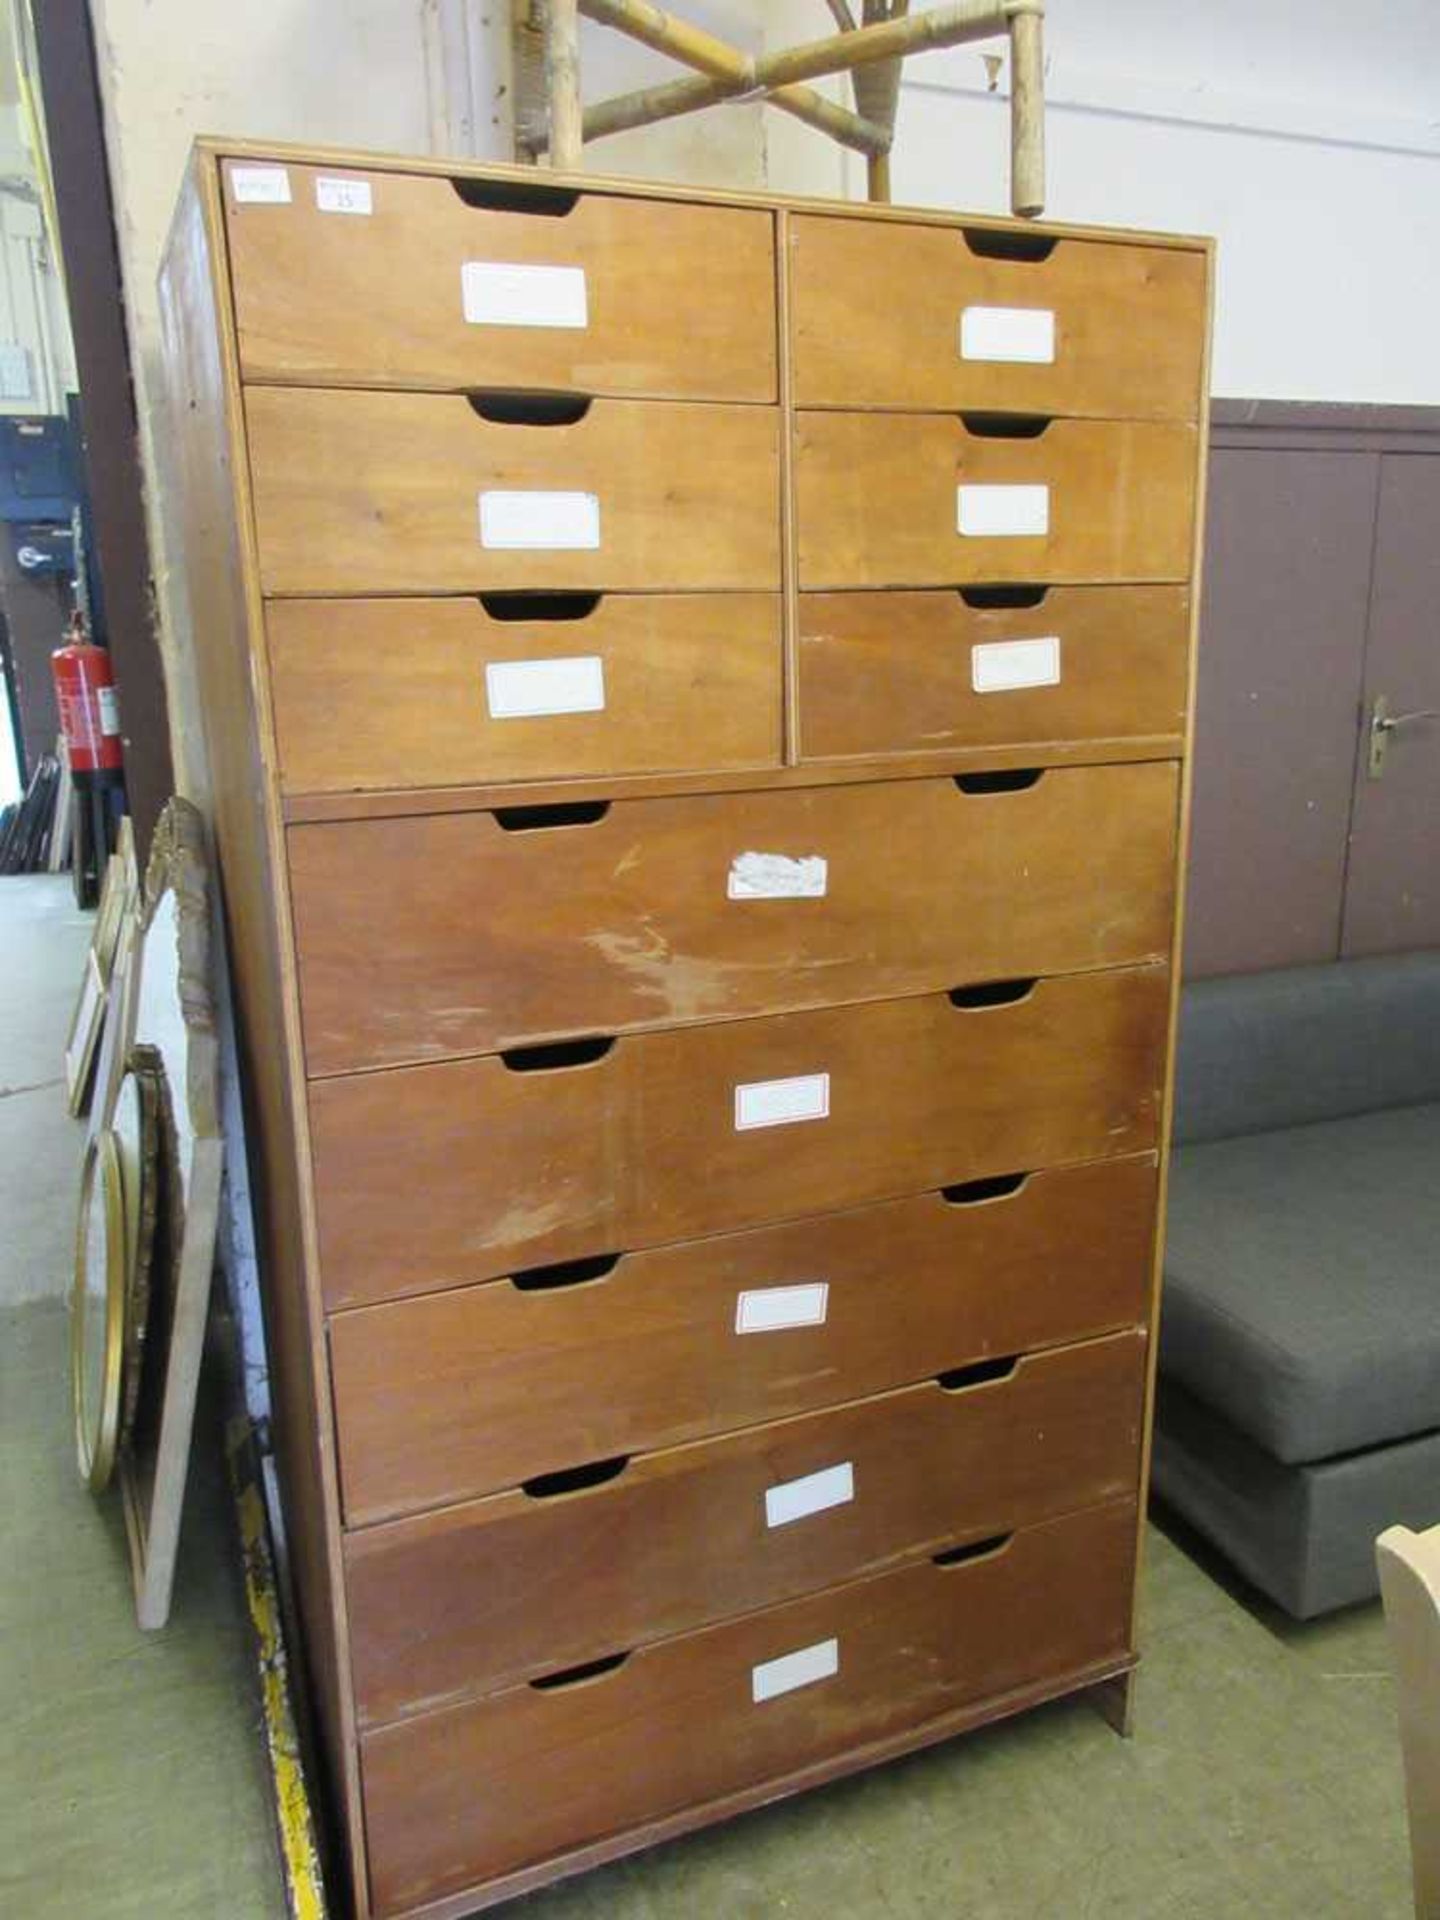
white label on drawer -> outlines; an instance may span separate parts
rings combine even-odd
[[[961,316],[959,351],[963,360],[1039,364],[1053,363],[1055,359],[1055,316],[1052,310],[1006,307],[972,306],[964,309]]]
[[[1047,485],[961,485],[957,489],[957,523],[959,534],[970,537],[1043,536],[1049,532],[1049,489]]]
[[[317,176],[315,183],[317,208],[324,212],[369,216],[373,213],[372,185],[368,180],[338,177]]]
[[[852,1501],[855,1496],[853,1465],[848,1461],[766,1489],[765,1506],[767,1528],[775,1528]]]
[[[1061,681],[1060,639],[1054,635],[1036,638],[975,645],[971,651],[973,691],[983,693],[1057,685]]]
[[[821,1073],[739,1085],[735,1089],[735,1130],[747,1130],[826,1118],[829,1112],[829,1074]]]
[[[756,1704],[834,1676],[839,1670],[838,1639],[831,1638],[752,1667],[752,1701]]]
[[[828,863],[823,856],[813,855],[794,857],[776,853],[745,851],[731,861],[726,893],[731,900],[779,898],[823,897],[827,891]]]
[[[828,1282],[816,1282],[784,1287],[746,1290],[738,1294],[735,1330],[737,1334],[762,1333],[825,1324],[828,1308]]]
[[[585,269],[571,266],[540,266],[492,262],[465,262],[462,266],[462,300],[465,321],[479,325],[580,329],[588,327],[588,307]]]
[[[523,491],[486,491],[479,494],[480,543],[488,549],[591,550],[600,548],[600,506],[597,495],[581,492],[527,490]]]
[[[289,204],[292,198],[288,173],[285,168],[276,166],[237,166],[230,167],[229,178],[236,203],[275,204]]]
[[[487,663],[485,670],[488,711],[492,719],[515,719],[601,711],[606,707],[602,659],[597,656]]]

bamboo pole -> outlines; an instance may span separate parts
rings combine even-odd
[[[579,65],[579,20],[577,0],[547,0],[546,57],[546,76],[549,105],[549,148],[551,164],[558,171],[577,172],[582,164],[583,125]]]
[[[584,137],[591,139],[649,124],[715,104],[737,94],[760,90],[770,97],[775,90],[797,82],[926,49],[937,49],[1008,32],[1012,15],[1037,10],[1040,0],[962,0],[958,3],[836,35],[749,62],[749,84],[712,75],[699,76],[613,98],[587,110]],[[580,0],[585,13],[595,18],[625,11],[619,0]]]
[[[1043,71],[1043,25],[1040,11],[1017,12],[1010,21],[1011,79],[1011,202],[1014,215],[1033,218],[1043,210],[1045,194]]]
[[[546,145],[548,118],[545,81],[545,34],[540,0],[511,0],[511,86],[513,121],[513,145],[516,159],[529,164]]]
[[[726,43],[644,0],[580,0],[580,12],[686,64],[720,85],[715,100],[753,92],[757,86],[754,60]],[[809,87],[786,86],[768,95],[771,103],[844,144],[872,156],[887,151],[891,137],[885,126],[840,107]],[[584,120],[584,139],[590,140],[621,129],[597,121],[604,108],[588,110]]]
[[[888,129],[893,137],[898,106],[902,61],[896,58],[855,69],[852,80],[857,111]],[[888,152],[869,156],[867,164],[867,190],[870,201],[884,204],[891,199],[890,162]],[[863,0],[863,24],[867,26],[906,16],[910,0]]]

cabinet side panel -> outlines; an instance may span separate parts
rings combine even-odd
[[[247,547],[248,499],[213,156],[196,154],[179,204],[160,277],[167,408],[168,488],[173,523],[181,536],[190,636],[209,763],[213,819],[241,1063],[270,1369],[275,1440],[305,1655],[326,1760],[346,1806],[358,1909],[366,1911],[343,1606],[338,1576],[338,1509],[323,1324],[308,1270],[307,1137],[296,1104],[298,1035],[272,738]]]

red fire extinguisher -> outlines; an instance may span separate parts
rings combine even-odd
[[[66,743],[72,774],[83,782],[88,775],[92,784],[107,785],[106,776],[121,773],[123,762],[118,704],[109,651],[89,642],[82,613],[75,611],[64,642],[51,656],[61,729]]]

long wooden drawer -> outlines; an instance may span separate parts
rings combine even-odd
[[[1051,752],[1058,745],[1182,735],[1185,711],[1190,593],[1183,585],[1017,588],[802,594],[799,598],[798,709],[803,760],[1005,747]]]
[[[983,229],[802,215],[790,227],[791,323],[796,403],[806,407],[989,411],[1195,421],[1198,417],[1206,312],[1206,260],[1203,251],[1035,234],[997,234]]]
[[[527,1685],[370,1732],[361,1739],[362,1773],[373,1900],[388,1915],[692,1808],[770,1784],[776,1794],[820,1776],[823,1763],[903,1735],[914,1745],[963,1723],[964,1709],[1081,1679],[1127,1658],[1136,1529],[1134,1504],[1125,1501],[1016,1531],[1003,1546],[956,1564],[922,1562],[633,1652],[617,1667],[561,1685]]]
[[[601,1034],[947,988],[971,981],[1083,970],[1163,956],[1170,949],[1178,785],[1175,763],[1053,769],[1019,790],[967,792],[950,777],[869,785],[625,801],[587,809],[500,810],[293,826],[288,839],[306,1064],[313,1075],[507,1049],[574,1034]],[[363,956],[365,992],[355,992],[356,957]]]
[[[265,613],[282,788],[289,793],[522,781],[552,777],[774,766],[781,760],[782,619],[778,595],[503,596],[487,604],[476,598],[270,601]]]
[[[496,417],[498,406],[457,395],[254,388],[247,390],[246,405],[261,585],[266,594],[354,594],[532,590],[773,590],[779,586],[779,412],[769,408],[594,400],[577,419],[545,425]]]
[[[1190,425],[1054,419],[1036,436],[991,435],[944,414],[811,412],[798,414],[795,435],[799,582],[805,588],[956,586],[990,582],[1056,583],[1182,581],[1190,574],[1197,435]]]
[[[242,379],[313,385],[467,389],[491,387],[693,399],[773,401],[777,392],[773,218],[767,211],[703,206],[569,190],[534,181],[506,182],[303,165],[262,166],[231,161],[224,164],[226,222]]]
[[[812,1219],[556,1269],[337,1314],[328,1326],[340,1469],[347,1519],[356,1525],[484,1494],[584,1461],[661,1447],[902,1386],[943,1370],[1085,1338],[1144,1321],[1155,1227],[1156,1159],[1148,1154],[974,1184]]]
[[[310,1112],[323,1292],[330,1310],[500,1275],[524,1268],[795,1218],[1013,1171],[1143,1151],[1155,1146],[1166,1029],[1167,969],[1157,965],[1042,980],[1003,1004],[957,1004],[946,994],[636,1035],[597,1049],[541,1049],[522,1066],[499,1055],[312,1082]]]
[[[362,1720],[383,1722],[765,1606],[925,1553],[985,1537],[1137,1491],[1146,1338],[1139,1329],[1019,1360],[1010,1375],[976,1382],[963,1373],[841,1407],[604,1465],[596,1485],[577,1472],[346,1536],[345,1550],[356,1696]]]

